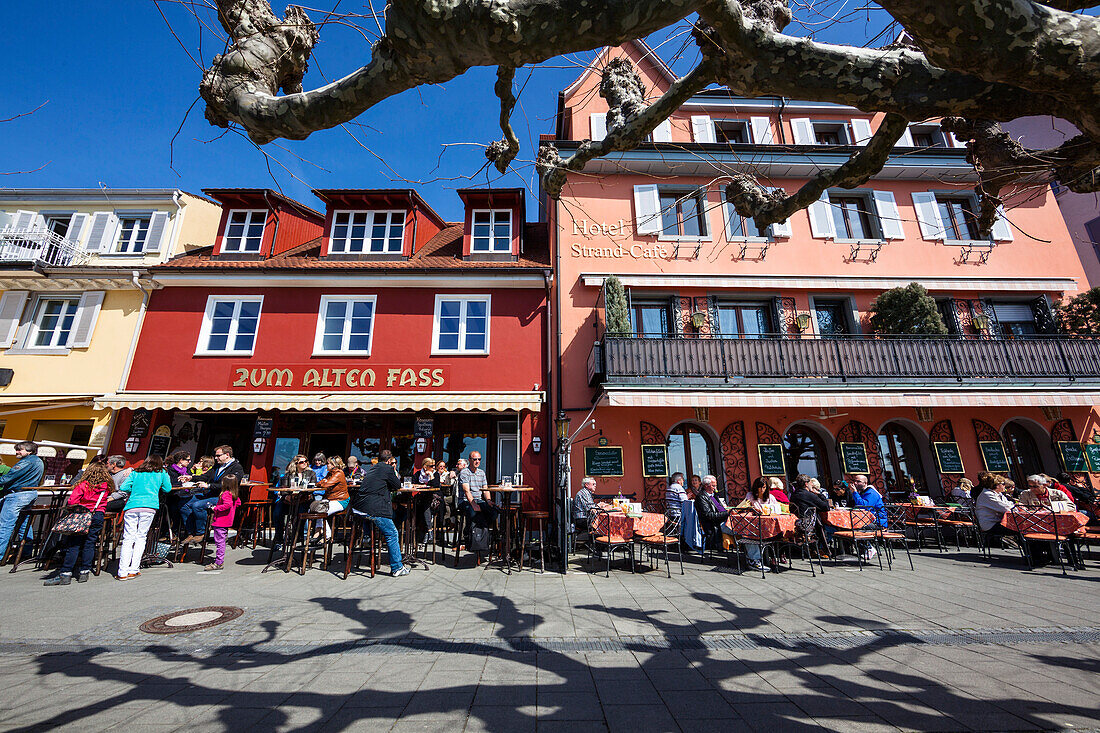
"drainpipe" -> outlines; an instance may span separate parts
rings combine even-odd
[[[780,103],[778,113],[778,120],[779,140],[780,144],[785,144],[785,136],[783,124],[783,111],[788,101],[787,97],[780,97]]]
[[[279,213],[276,207],[272,205],[268,197],[267,189],[264,193],[265,204],[266,202],[275,220],[275,225],[272,236],[271,244],[266,257],[272,257],[277,238],[280,221]]]

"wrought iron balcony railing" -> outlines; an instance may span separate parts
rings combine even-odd
[[[650,383],[665,386],[671,378],[677,385],[746,384],[746,380],[767,383],[795,380],[822,380],[826,382],[876,382],[907,383],[976,382],[988,385],[1006,382],[1036,383],[1100,380],[1100,339],[1088,337],[1040,336],[1017,339],[974,339],[946,336],[845,336],[825,338],[767,335],[756,338],[678,336],[663,337],[606,336],[595,344],[588,363],[589,383]]]
[[[81,249],[77,243],[44,229],[19,229],[9,228],[0,231],[0,263],[16,262],[56,266],[82,265],[87,259],[87,253]]]

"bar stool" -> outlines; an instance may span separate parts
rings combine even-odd
[[[545,528],[545,523],[549,518],[549,512],[543,511],[522,511],[522,525],[520,546],[519,569],[523,570],[523,553],[532,543],[527,541],[529,532],[537,531],[539,536],[538,542],[540,566],[540,573],[545,573],[545,560],[546,550],[545,541],[546,537]],[[537,530],[532,530],[529,525],[537,522]]]
[[[237,533],[234,539],[234,549],[239,548],[244,529],[249,520],[252,520],[251,534],[252,544],[252,549],[256,549],[258,534],[272,526],[271,518],[271,492],[265,487],[249,487],[248,500],[242,504]]]
[[[304,575],[307,569],[312,569],[313,562],[318,548],[323,549],[322,559],[330,559],[331,546],[332,542],[331,538],[325,539],[325,529],[321,529],[322,535],[320,540],[312,540],[309,528],[320,519],[322,523],[330,517],[329,513],[311,512],[307,511],[299,514],[295,522],[294,529],[288,553],[288,561],[285,571],[288,573],[293,560],[293,554],[299,538],[305,530],[302,548],[303,556],[300,574]]]
[[[45,542],[63,502],[57,501],[68,492],[59,492],[48,505],[39,505],[31,504],[23,508],[18,516],[9,544],[6,559],[10,558],[12,565],[11,573],[15,573],[20,565],[28,561],[38,561],[45,546]],[[30,554],[24,559],[23,552],[27,542],[28,529],[35,534],[30,540]],[[13,540],[19,538],[18,544]]]
[[[199,565],[203,565],[206,552],[210,537],[212,517],[208,517],[203,535],[202,543],[201,543],[196,561]],[[186,557],[189,545],[181,543],[177,546],[177,550],[175,562],[178,563],[183,562]]]
[[[353,556],[358,556],[359,560],[355,560],[355,568],[360,569],[359,561],[364,550],[363,543],[368,533],[367,527],[369,523],[369,563],[370,577],[374,578],[376,573],[378,560],[376,528],[373,521],[365,515],[355,513],[350,511],[346,512],[350,518],[350,530],[345,536],[345,566],[342,580],[347,580],[353,561]]]
[[[98,577],[103,569],[112,559],[117,557],[117,548],[122,535],[123,521],[123,512],[105,512],[103,525],[97,544],[95,560],[92,571],[94,575]]]
[[[466,534],[471,527],[470,521],[464,512],[456,511],[456,537],[454,546],[455,550],[455,567],[457,570],[459,563],[459,553],[466,539]],[[475,566],[481,566],[481,552],[474,552],[475,556]],[[492,543],[490,540],[490,548],[492,548]]]

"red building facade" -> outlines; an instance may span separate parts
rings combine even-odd
[[[267,190],[208,190],[227,209],[213,246],[172,260],[154,273],[159,288],[152,294],[124,389],[102,401],[119,410],[111,451],[138,461],[151,452],[185,448],[200,456],[222,443],[231,445],[254,480],[269,481],[295,453],[357,456],[368,462],[386,447],[396,453],[401,474],[409,474],[427,455],[453,463],[478,449],[491,483],[520,471],[526,483],[537,488],[524,500],[534,506],[545,505],[547,421],[545,409],[549,259],[545,226],[523,222],[523,191],[460,191],[469,208],[464,223],[447,223],[412,190],[314,191],[327,206],[324,215]]]

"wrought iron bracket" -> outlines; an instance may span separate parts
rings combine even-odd
[[[996,245],[992,242],[968,242],[960,247],[960,254],[958,262],[962,264],[968,263],[972,255],[977,255],[979,265],[987,263],[993,249]]]
[[[860,260],[861,251],[863,254],[863,259],[868,262],[875,262],[879,253],[884,245],[884,241],[874,241],[872,242],[858,242],[850,244],[850,252],[848,262],[854,262]]]
[[[750,241],[745,241],[738,243],[739,249],[739,253],[736,259],[742,260],[749,259],[757,261],[763,261],[770,247],[774,243],[770,240],[760,242]],[[749,257],[750,250],[755,251],[755,256]]]

